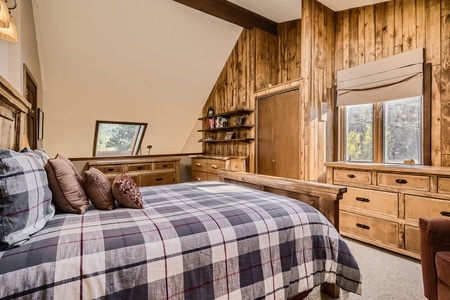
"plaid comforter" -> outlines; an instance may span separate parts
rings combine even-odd
[[[337,283],[344,290],[361,293],[361,276],[356,262],[345,243],[331,224],[313,208],[298,201],[276,195],[223,183],[203,182],[141,188],[144,201],[144,210],[120,208],[110,211],[101,211],[91,207],[85,215],[58,214],[49,221],[46,226],[23,245],[0,253],[0,298],[59,299],[90,299],[94,298],[127,299],[285,299],[312,288],[323,282]]]

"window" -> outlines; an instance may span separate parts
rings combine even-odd
[[[135,155],[139,154],[141,143],[148,123],[134,123],[124,122],[102,121],[96,121],[96,127],[94,145],[94,157],[105,156],[126,156]]]
[[[352,105],[345,106],[342,110],[344,122],[343,123],[342,137],[344,154],[344,159],[348,161],[368,162],[401,163],[405,160],[412,159],[418,164],[422,164],[422,138],[423,134],[422,101],[422,97],[413,97],[409,98],[372,104]]]

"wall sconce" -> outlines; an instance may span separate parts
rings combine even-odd
[[[16,8],[17,6],[16,0],[14,0],[14,6],[10,8],[7,5],[7,0],[0,0],[0,39],[2,39],[8,42],[18,42],[18,34],[16,25],[14,20],[10,13],[10,11]]]

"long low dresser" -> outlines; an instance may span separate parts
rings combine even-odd
[[[219,181],[218,172],[219,170],[246,171],[246,157],[216,156],[196,155],[198,156],[191,156],[192,178],[193,181]]]
[[[180,183],[180,169],[179,164],[180,158],[166,157],[162,157],[160,158],[147,158],[125,159],[94,160],[88,162],[90,168],[91,167],[96,168],[105,174],[111,183],[112,183],[118,174],[125,173],[129,175],[135,181],[138,186],[150,186],[167,184]]]
[[[418,219],[422,217],[450,217],[450,168],[413,165],[397,165],[365,163],[332,162],[324,164],[327,168],[327,183],[347,186],[348,189],[340,203],[340,223],[339,228],[342,235],[419,259],[420,254]]]

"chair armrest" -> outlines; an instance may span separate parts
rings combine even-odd
[[[437,299],[437,276],[435,264],[435,253],[441,251],[450,251],[450,218],[422,218],[419,220],[420,236],[420,251],[424,289],[424,293],[427,298],[431,300]]]

